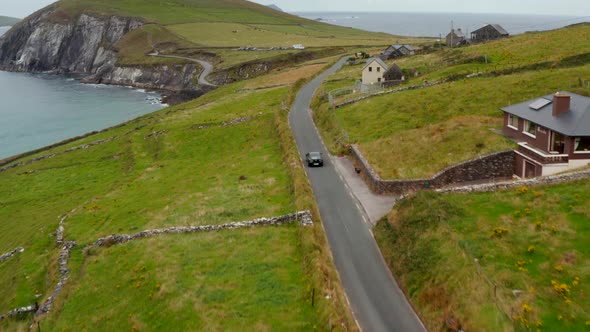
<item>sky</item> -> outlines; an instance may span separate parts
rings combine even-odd
[[[483,0],[350,0],[252,0],[263,5],[274,3],[287,12],[308,11],[349,11],[353,12],[370,11],[423,12],[458,12],[536,14],[590,16],[590,0]],[[23,18],[49,4],[55,0],[0,0],[0,15]]]

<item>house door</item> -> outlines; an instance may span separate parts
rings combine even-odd
[[[525,160],[524,163],[524,177],[526,178],[530,178],[535,177],[535,168],[536,168],[535,164],[532,163]]]
[[[551,134],[551,149],[550,151],[558,152],[560,154],[564,154],[565,152],[565,141],[564,136],[559,133],[553,132]]]

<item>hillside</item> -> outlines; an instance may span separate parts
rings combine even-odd
[[[429,328],[436,331],[442,326],[460,326],[466,331],[587,331],[590,318],[589,282],[590,254],[587,243],[590,235],[590,181],[583,180],[574,183],[546,186],[522,187],[490,193],[442,194],[423,192],[400,202],[389,215],[376,225],[375,236],[386,259],[397,279],[406,290]]]
[[[515,147],[513,143],[489,129],[500,129],[502,116],[501,107],[559,91],[568,90],[582,94],[590,94],[587,84],[579,85],[590,80],[590,45],[587,40],[590,35],[590,23],[542,33],[530,33],[488,43],[461,48],[437,50],[427,54],[403,58],[395,61],[404,71],[413,73],[402,87],[421,86],[425,81],[443,84],[430,84],[423,88],[378,96],[332,110],[328,102],[327,94],[332,91],[350,91],[354,81],[360,78],[362,65],[350,66],[328,78],[316,102],[316,120],[332,150],[337,151],[346,143],[358,143],[363,153],[383,178],[397,179],[430,177],[446,167],[490,153]],[[363,96],[363,94],[338,96],[336,102]]]
[[[318,221],[309,184],[305,180],[286,120],[286,110],[296,88],[295,79],[310,77],[325,64],[312,62],[292,71],[226,86],[191,102],[162,110],[108,130],[15,160],[0,166],[0,256],[20,246],[24,251],[0,262],[0,316],[14,309],[38,303],[43,306],[51,298],[56,299],[48,313],[36,318],[42,331],[83,330],[160,330],[173,328],[179,330],[237,330],[247,326],[262,330],[329,330],[334,324],[348,330],[356,330],[332,264],[321,225],[302,226],[297,223],[179,234],[169,233],[119,244],[107,241],[104,246],[91,247],[99,238],[115,234],[132,234],[148,230],[190,226],[213,227],[228,223],[285,215],[302,210],[313,210],[314,222]],[[0,330],[22,330],[29,327],[34,318],[32,314],[22,314],[0,320]],[[76,242],[66,263],[57,264],[70,240]],[[65,269],[70,275],[62,291],[52,295]]]
[[[10,17],[4,16],[0,16],[0,26],[12,26],[18,23],[21,19]]]
[[[243,0],[173,0],[164,2],[155,0],[142,1],[132,0],[115,1],[79,0],[62,0],[30,16],[0,40],[0,68],[4,70],[65,72],[84,74],[88,82],[120,84],[178,91],[183,90],[204,90],[195,81],[195,77],[201,69],[192,59],[206,60],[214,65],[214,71],[210,78],[217,86],[265,74],[274,69],[286,68],[307,61],[332,55],[343,54],[349,50],[369,45],[387,45],[401,38],[382,33],[374,33],[312,21]],[[304,44],[305,50],[294,50],[293,44]],[[153,55],[174,55],[178,58],[162,58]]]

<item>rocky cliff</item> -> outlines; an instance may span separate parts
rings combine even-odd
[[[179,66],[123,67],[117,66],[117,53],[116,44],[127,32],[141,27],[144,23],[138,19],[114,16],[105,17],[82,14],[75,19],[67,22],[52,20],[51,15],[54,10],[52,6],[32,15],[15,26],[0,38],[0,69],[12,71],[67,73],[85,74],[85,81],[112,84],[130,85],[147,88],[174,90],[193,90],[197,88],[192,79],[199,72],[199,68],[193,64]]]

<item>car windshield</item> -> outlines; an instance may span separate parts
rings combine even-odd
[[[309,154],[311,158],[318,159],[322,156],[321,155],[319,152],[310,152]]]

